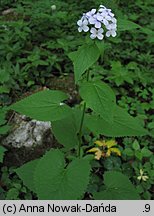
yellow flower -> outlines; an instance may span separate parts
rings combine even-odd
[[[142,181],[146,181],[150,178],[146,175],[144,175],[144,172],[141,168],[140,170],[140,174],[137,178],[139,181],[144,180]]]
[[[102,151],[98,148],[95,147],[91,149],[87,152],[94,152],[95,154],[95,159],[99,160],[100,159],[102,155]]]
[[[95,147],[87,151],[90,152],[94,152],[95,154],[95,159],[100,160],[101,157],[108,157],[112,154],[110,153],[115,153],[119,156],[121,156],[121,153],[119,149],[114,147],[114,146],[118,145],[117,144],[115,140],[104,141],[106,140],[99,141],[101,140],[98,140],[94,143],[99,147]]]

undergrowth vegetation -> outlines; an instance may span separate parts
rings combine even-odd
[[[154,157],[153,153],[154,131],[154,75],[153,70],[154,54],[152,53],[154,41],[154,25],[152,21],[154,10],[154,3],[149,0],[140,0],[132,1],[114,0],[110,1],[104,0],[84,0],[80,2],[69,0],[64,1],[60,0],[18,0],[1,0],[0,14],[0,142],[11,132],[13,125],[11,119],[14,111],[40,121],[50,121],[55,139],[58,143],[57,147],[49,149],[41,156],[22,164],[20,167],[6,165],[7,155],[10,149],[0,145],[0,186],[0,199],[112,199],[153,199],[154,185]],[[112,9],[117,21],[117,37],[106,37],[102,40],[90,39],[87,32],[78,32],[77,22],[84,13],[94,8],[98,9],[100,4]],[[75,99],[70,102],[70,93],[64,86],[63,79],[72,77],[73,74],[74,88],[76,94]],[[60,90],[55,87],[54,79],[61,80]]]

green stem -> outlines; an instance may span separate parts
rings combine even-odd
[[[82,131],[84,119],[86,108],[86,102],[84,102],[82,116],[81,115],[81,119],[78,135],[79,144],[78,147],[78,156],[80,159],[81,155],[81,151],[82,139]],[[86,80],[88,81],[89,79],[89,71],[87,72],[87,76]]]
[[[79,141],[78,150],[78,155],[79,159],[81,155],[81,151],[82,139],[82,130],[84,119],[85,112],[86,108],[86,102],[84,102],[82,115],[80,125],[78,136]]]

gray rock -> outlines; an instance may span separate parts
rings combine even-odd
[[[51,124],[50,122],[46,122],[34,120],[31,120],[25,116],[17,114],[16,113],[13,119],[13,127],[8,136],[5,137],[2,141],[2,145],[5,146],[13,147],[18,148],[25,147],[29,148],[38,146],[43,144],[45,138],[50,140],[52,141],[53,140],[53,136],[51,130]],[[45,136],[48,134],[48,137]]]

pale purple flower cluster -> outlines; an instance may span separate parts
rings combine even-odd
[[[107,9],[105,6],[101,5],[100,5],[98,11],[96,9],[92,9],[92,10],[88,12],[83,14],[82,18],[77,22],[78,27],[78,31],[81,32],[83,31],[86,32],[90,31],[90,38],[93,39],[98,38],[99,40],[103,40],[105,34],[107,38],[108,37],[111,37],[109,36],[115,37],[117,33],[116,34],[117,28],[117,20],[111,10],[112,9]]]

